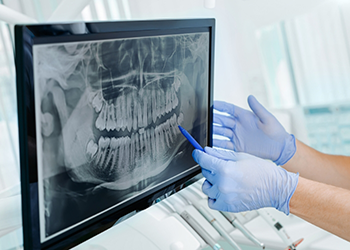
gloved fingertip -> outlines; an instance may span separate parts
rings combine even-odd
[[[204,191],[212,187],[212,186],[208,180],[205,180],[202,186],[202,190]]]
[[[204,149],[205,152],[209,154],[212,152],[215,152],[217,150],[215,149],[214,149],[211,147],[206,146]]]
[[[256,100],[255,96],[251,95],[249,95],[247,99],[247,101],[250,107],[252,108],[252,106],[254,106],[257,102],[258,104],[257,98]]]
[[[203,151],[196,149],[194,151],[193,149],[192,155],[193,159],[198,163],[198,157],[199,157],[202,152],[203,154]]]
[[[208,204],[209,208],[213,208],[214,204],[216,200],[209,198],[208,199]]]

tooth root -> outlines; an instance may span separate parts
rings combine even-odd
[[[144,134],[145,150],[145,157],[146,155],[148,160],[149,159],[151,154],[150,136],[150,132],[149,129],[147,129]]]
[[[157,126],[154,131],[155,146],[155,150],[154,153],[155,151],[154,159],[155,161],[159,160],[157,158],[159,155],[159,151],[161,147],[160,143],[159,128],[158,126]]]
[[[157,118],[160,118],[161,116],[161,101],[160,96],[161,94],[159,89],[157,92],[156,90],[156,112]]]
[[[122,114],[121,108],[122,110],[121,104],[122,106],[121,101],[121,97],[118,97],[116,101],[115,111],[116,113],[116,128],[118,132],[121,128]]]
[[[97,113],[101,111],[103,104],[103,100],[102,93],[100,90],[94,97],[92,101],[92,106],[95,110]]]
[[[155,123],[157,119],[158,113],[156,95],[155,89],[152,89],[152,114],[153,122]]]
[[[181,84],[180,80],[177,78],[175,78],[174,85],[173,83],[176,92],[178,92],[179,88],[180,88]]]
[[[166,92],[166,113],[168,113],[172,110],[171,103],[171,94],[170,90],[167,89]]]
[[[123,94],[121,97],[121,108],[122,106],[121,111],[122,115],[121,116],[121,126],[123,132],[126,128],[127,121],[126,120],[126,104],[125,97]]]
[[[143,134],[141,134],[140,136],[139,134],[140,146],[140,151],[141,159],[141,163],[144,164],[144,152],[145,154],[144,149],[144,145],[145,147],[144,143],[145,145],[143,138]]]
[[[159,145],[161,149],[165,149],[165,141],[164,134],[162,126],[160,126],[158,127],[159,141]]]
[[[171,147],[170,142],[168,136],[167,130],[166,128],[166,124],[163,124],[161,127],[161,128],[163,135],[163,136],[165,140],[166,144],[168,147],[169,148]]]
[[[135,155],[135,159],[140,159],[141,152],[139,139],[139,135],[136,131],[135,136],[135,150],[136,148],[135,153],[136,153]],[[142,164],[143,164],[142,160],[141,163]]]
[[[106,164],[105,160],[108,156],[110,152],[109,147],[110,142],[110,138],[102,138],[101,148],[103,149],[102,152],[103,150],[102,156],[100,160],[100,164],[99,165],[103,168],[105,168]]]
[[[124,173],[125,169],[124,156],[124,141],[122,137],[121,140],[121,141],[118,153],[119,157],[118,158],[118,173]]]
[[[127,97],[127,128],[129,132],[131,132],[132,126],[132,121],[133,123],[132,116],[132,95],[129,94]]]
[[[135,167],[135,136],[134,132],[131,136],[130,147],[130,165],[132,171]]]
[[[125,172],[129,172],[130,170],[130,141],[131,141],[129,137],[124,137],[124,164]]]
[[[165,126],[166,130],[166,133],[171,143],[173,143],[174,139],[173,138],[172,132],[170,126],[171,128],[170,124],[170,120],[169,118],[166,122]]]
[[[177,126],[177,118],[175,113],[171,118],[170,123],[172,132],[175,137],[177,135],[179,130]]]
[[[147,102],[147,124],[151,124],[152,122],[152,96],[151,91],[148,91],[146,92],[147,94],[146,98],[148,99]]]
[[[139,128],[143,127],[142,111],[141,102],[141,101],[137,103],[137,116],[138,126]]]
[[[178,105],[178,99],[174,88],[173,87],[171,93],[172,91],[172,108],[175,109]]]
[[[161,114],[160,112],[161,115],[159,116],[160,118],[162,114],[164,116],[166,112],[166,103],[165,94],[163,90],[162,89],[157,93],[159,93],[160,101],[160,110]]]
[[[143,119],[143,127],[147,127],[148,123],[147,125],[147,99],[148,99],[146,95],[145,96],[146,91],[145,93],[144,91],[144,95],[142,99],[143,101],[143,115],[142,113],[143,117],[142,117]]]
[[[90,162],[93,158],[94,158],[97,153],[98,149],[98,145],[92,140],[90,140],[87,145],[86,152],[87,155]]]
[[[133,128],[136,132],[137,128],[137,106],[138,102],[137,99],[137,94],[135,95],[134,93],[133,95],[133,116],[132,120]]]
[[[114,138],[113,138],[111,142],[111,148],[113,148],[113,157],[111,165],[111,169],[117,169],[118,167],[119,166],[115,164],[119,163],[117,162],[119,155],[119,151],[120,143],[121,139],[119,137],[118,139]]]
[[[115,150],[117,147],[117,145],[118,143],[116,138],[112,137],[110,140],[109,151],[109,153],[106,160],[106,164],[109,164],[107,163],[111,162],[111,170],[113,167],[113,159],[115,155]]]
[[[151,127],[150,132],[150,140],[151,146],[152,158],[153,160],[157,157],[155,157],[156,153],[156,144],[155,131],[153,127]]]
[[[103,105],[102,111],[101,112],[96,120],[95,124],[96,128],[100,130],[101,131],[103,131],[105,129],[106,121],[106,117],[107,109],[106,105]]]

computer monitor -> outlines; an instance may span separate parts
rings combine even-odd
[[[161,195],[179,186],[200,172],[200,168],[191,157],[193,148],[180,133],[178,124],[187,129],[202,146],[211,145],[212,101],[215,19],[194,19],[190,20],[167,20],[57,24],[19,25],[15,28],[19,133],[23,209],[24,249],[54,249],[71,247],[111,226],[115,220],[131,211],[145,208]]]

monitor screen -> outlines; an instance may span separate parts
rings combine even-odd
[[[59,24],[48,25],[16,26],[16,55],[21,166],[23,195],[24,245],[29,249],[40,249],[70,246],[82,240],[87,235],[93,236],[111,221],[133,210],[141,209],[166,191],[181,184],[201,171],[191,156],[193,148],[180,132],[177,125],[184,127],[202,146],[211,145],[211,120],[214,31],[215,21],[211,19],[195,19],[191,20],[172,20]]]

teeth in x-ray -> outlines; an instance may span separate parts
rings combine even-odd
[[[105,129],[106,128],[107,116],[107,107],[108,109],[107,105],[103,105],[102,109],[97,119],[96,120],[95,124],[97,129],[99,129],[101,131]]]
[[[178,92],[179,89],[181,85],[181,81],[177,78],[175,78],[173,86],[174,86],[176,92]]]
[[[101,110],[95,123],[96,128],[102,131],[104,130],[111,131],[115,130],[120,131],[120,130],[124,131],[127,129],[130,133],[133,129],[135,131],[139,128],[146,127],[153,122],[156,123],[157,119],[171,112],[179,105],[179,101],[176,92],[175,82],[172,86],[165,90],[157,90],[153,89],[149,90],[142,90],[138,93],[134,92],[126,95],[123,94],[117,97],[115,101],[107,101],[101,100],[102,96],[101,92],[97,92],[93,98],[92,104],[96,111]]]
[[[124,131],[126,128],[126,104],[125,97],[126,96],[122,95],[119,97],[121,100],[121,108],[122,106],[121,113],[121,118],[120,116],[121,122],[121,129]]]
[[[158,117],[157,113],[156,98],[156,93],[154,89],[152,89],[152,114],[153,122],[155,123],[157,119],[157,115]]]
[[[148,96],[144,96],[143,99],[143,108],[142,106],[143,110],[142,123],[145,128],[147,125],[147,115],[148,111],[147,113],[148,100]]]
[[[98,150],[98,145],[92,140],[90,140],[87,145],[86,152],[89,160],[91,161],[94,157],[96,154]]]
[[[111,131],[115,129],[116,129],[116,121],[115,112],[115,108],[113,103],[112,103],[108,105],[107,110],[107,116],[106,129],[107,131]]]
[[[177,122],[177,118],[175,113],[170,119],[170,126],[173,133],[175,136],[179,131],[179,130],[177,126],[178,125]]]
[[[183,122],[183,113],[181,112],[178,117],[177,119],[178,125],[181,125]]]
[[[147,129],[142,128],[137,132],[132,133],[131,137],[109,138],[101,137],[99,140],[98,145],[91,140],[88,144],[86,149],[89,159],[95,158],[95,162],[99,169],[103,170],[107,169],[111,173],[116,170],[119,173],[124,173],[133,169],[126,169],[129,168],[133,168],[137,161],[143,163],[151,158],[156,161],[161,150],[165,148],[171,148],[172,144],[175,140],[175,137],[179,134],[179,130],[177,128],[177,116],[175,114],[165,122],[153,128]]]
[[[171,97],[171,92],[168,88],[168,90],[166,90],[166,99],[165,97],[166,101],[166,106],[165,110],[167,114],[168,113],[172,110]]]
[[[152,127],[150,130],[150,144],[152,155],[152,159],[156,159],[155,158],[157,152],[156,148],[158,147],[156,147],[155,132],[154,128]]]
[[[95,162],[98,166],[103,166],[107,153],[110,142],[110,138],[108,138],[100,137],[98,144],[98,151],[96,155]]]
[[[127,125],[126,125],[129,132],[131,132],[133,125],[132,108],[132,95],[128,95],[127,97],[126,95],[126,109]],[[136,128],[135,129],[136,131]]]
[[[134,111],[135,113],[136,111],[137,115],[138,127],[143,127],[142,111],[142,107],[140,102],[137,102],[137,105]]]
[[[168,120],[166,123],[162,124],[161,128],[164,134],[165,141],[169,149],[171,146],[170,140],[169,138],[169,134],[168,132],[169,130],[167,126],[169,126]]]
[[[103,96],[101,91],[98,91],[96,95],[93,98],[92,102],[92,106],[95,110],[97,113],[101,111],[104,101]]]

